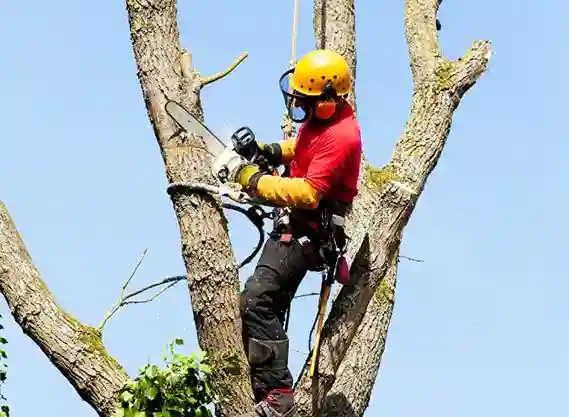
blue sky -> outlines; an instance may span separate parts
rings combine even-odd
[[[561,0],[532,1],[480,0],[472,3],[443,1],[441,42],[446,56],[456,58],[477,38],[492,39],[494,52],[491,67],[457,110],[449,142],[405,232],[402,254],[425,260],[422,264],[401,261],[396,308],[381,369],[366,416],[559,417],[568,415],[563,399],[569,366],[565,353],[569,348],[566,295],[569,291],[564,262],[569,224],[564,214],[569,198],[566,176],[569,150],[565,125],[568,88],[564,76],[569,63],[564,44],[569,6]],[[3,128],[0,199],[7,204],[42,276],[63,308],[88,324],[97,325],[118,296],[118,291],[146,246],[149,253],[132,285],[133,289],[168,275],[184,273],[177,224],[168,195],[162,162],[145,112],[134,63],[123,1],[55,1],[47,2],[3,2],[0,13],[2,114]],[[206,75],[220,70],[245,50],[251,55],[232,76],[203,91],[207,123],[220,132],[230,126],[250,125],[264,141],[279,138],[283,103],[277,79],[288,66],[293,3],[252,0],[246,3],[180,1],[180,21],[182,45],[193,52],[195,65]],[[401,2],[357,2],[357,20],[359,117],[367,156],[377,165],[387,161],[408,115],[411,87]],[[104,344],[132,375],[148,360],[159,362],[165,345],[175,337],[184,337],[189,351],[197,347],[186,286],[181,284],[148,306],[130,306],[111,319],[104,331]],[[5,302],[1,302],[10,366],[5,392],[15,416],[92,417],[96,415],[12,320]],[[307,297],[294,303],[291,326],[292,366],[296,375],[303,363],[310,324],[305,318],[316,313],[316,299]],[[232,237],[248,241],[235,249],[241,260],[257,238],[252,227],[237,215],[229,214]],[[311,2],[301,0],[298,52],[305,53],[313,47]],[[309,277],[299,292],[318,289],[318,277]]]

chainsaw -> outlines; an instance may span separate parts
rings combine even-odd
[[[247,209],[228,203],[222,203],[222,207],[239,212],[247,217],[259,231],[259,240],[256,247],[250,255],[239,264],[239,269],[249,263],[261,250],[265,234],[263,227],[265,218],[270,220],[274,218],[274,211],[264,211],[262,206],[274,207],[275,206],[263,200],[254,198],[243,192],[240,185],[234,182],[235,175],[242,166],[250,164],[257,164],[261,172],[266,172],[274,175],[278,173],[275,167],[264,158],[252,130],[248,127],[242,127],[236,130],[231,136],[231,142],[228,146],[206,126],[178,102],[169,99],[164,107],[168,114],[185,133],[194,133],[202,137],[206,144],[208,152],[215,157],[212,169],[214,176],[221,182],[221,186],[199,183],[173,182],[169,184],[167,192],[171,193],[178,189],[204,192],[230,198],[237,203],[251,205]]]
[[[168,114],[182,129],[188,133],[195,133],[202,137],[206,144],[208,150],[215,158],[212,168],[214,176],[223,184],[227,187],[235,186],[234,182],[236,173],[245,165],[254,164],[258,165],[261,172],[275,174],[277,168],[273,166],[263,157],[262,152],[256,140],[254,132],[247,126],[240,127],[231,136],[231,144],[226,144],[203,123],[195,117],[185,108],[179,103],[170,99],[165,105],[165,109]],[[265,202],[264,205],[270,205]]]

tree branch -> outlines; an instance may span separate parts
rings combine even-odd
[[[161,280],[147,285],[126,295],[123,294],[130,279],[123,286],[118,300],[117,301],[105,316],[101,323],[97,328],[97,330],[101,331],[108,320],[121,308],[127,305],[134,304],[144,304],[149,303],[181,281],[187,280],[187,276],[183,275],[167,277]],[[139,300],[132,300],[132,298],[152,289],[161,286],[165,286],[156,293],[147,299]],[[296,295],[293,299],[303,298],[313,296],[318,296],[321,294],[314,292]],[[135,274],[136,268],[131,277]]]
[[[333,385],[339,368],[366,313],[366,309],[390,267],[390,263],[398,249],[403,231],[428,178],[437,163],[449,133],[453,114],[462,96],[486,68],[490,54],[489,42],[477,41],[476,53],[472,52],[460,61],[451,61],[441,58],[436,35],[436,13],[438,6],[438,0],[406,0],[405,23],[414,82],[414,89],[411,113],[403,134],[397,143],[390,163],[382,169],[379,178],[372,169],[365,172],[360,194],[354,205],[357,215],[362,213],[362,208],[368,208],[367,219],[373,213],[371,222],[348,225],[356,244],[350,253],[359,248],[351,267],[351,274],[357,284],[350,287],[343,287],[335,300],[321,335],[322,341],[318,367],[318,381],[311,381],[306,372],[309,365],[308,359],[296,386],[295,395],[301,416],[317,415],[327,394]],[[337,11],[353,0],[324,0],[325,7]]]
[[[489,42],[477,40],[479,41],[474,41],[470,49],[460,58],[452,64],[453,68],[453,72],[451,76],[452,82],[453,92],[460,97],[466,93],[476,82],[485,71],[491,57],[492,53]]]
[[[115,304],[111,309],[105,316],[102,322],[97,328],[101,332],[106,323],[110,318],[115,313],[124,305],[124,293],[127,287],[133,278],[141,264],[147,252],[147,249],[145,249],[130,275],[121,288],[119,298]]]
[[[103,319],[101,323],[97,328],[97,330],[101,331],[109,319],[121,308],[130,304],[144,304],[150,302],[182,280],[187,280],[187,276],[180,276],[168,277],[158,282],[152,283],[125,296],[124,293],[129,284],[136,273],[144,258],[147,252],[147,249],[145,249],[140,259],[135,266],[129,277],[121,288],[119,298],[117,301]],[[156,287],[163,286],[161,285],[166,285],[151,297],[143,300],[130,300],[140,294]]]
[[[248,53],[245,52],[240,56],[225,70],[211,76],[200,79],[200,88],[202,88],[209,84],[219,80],[230,74],[232,71],[248,57]]]
[[[399,259],[404,259],[413,262],[419,263],[423,263],[424,261],[424,260],[408,257],[403,255],[399,255]]]
[[[62,310],[40,276],[4,204],[0,201],[0,289],[10,308],[12,315],[25,334],[30,337],[75,389],[84,401],[90,404],[100,416],[110,417],[115,410],[117,392],[129,378],[120,365],[107,352],[101,341],[101,333],[94,328],[83,324]]]
[[[232,387],[226,400],[215,409],[218,417],[235,416],[252,408],[253,398],[248,367],[241,336],[241,322],[239,312],[239,287],[238,270],[228,233],[225,217],[218,201],[211,195],[181,190],[170,194],[179,225],[182,256],[186,267],[193,314],[200,348],[208,353],[214,361],[218,357],[237,357],[242,368],[239,375],[216,375],[212,384],[224,384]],[[196,135],[179,135],[178,127],[165,111],[164,106],[168,99],[178,101],[199,119],[204,120],[199,96],[201,83],[197,72],[192,68],[189,53],[180,47],[175,0],[158,0],[150,2],[126,0],[132,42],[138,77],[149,117],[163,158],[168,182],[199,183],[215,183],[211,170],[212,155],[195,145],[205,146],[203,139]]]

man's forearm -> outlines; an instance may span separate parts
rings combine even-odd
[[[317,190],[302,178],[285,178],[278,176],[262,175],[252,184],[257,196],[273,204],[281,206],[286,206],[310,209],[317,208],[321,198]]]

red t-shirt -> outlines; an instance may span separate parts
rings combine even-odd
[[[359,125],[350,105],[346,103],[337,120],[333,124],[321,126],[305,123],[299,128],[295,146],[295,155],[290,165],[290,177],[301,177],[319,192],[322,198],[351,202],[357,194],[359,172],[361,160],[362,145]]]

